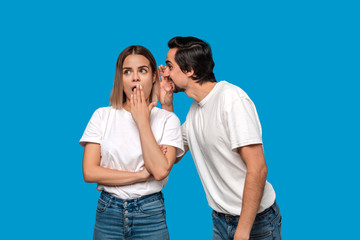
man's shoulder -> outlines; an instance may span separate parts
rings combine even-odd
[[[222,96],[222,99],[227,100],[227,99],[240,98],[249,98],[245,91],[238,86],[235,85],[226,81],[222,81],[218,83],[220,88],[219,89],[218,93],[219,95],[217,96]]]

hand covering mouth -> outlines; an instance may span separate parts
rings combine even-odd
[[[136,88],[136,87],[135,85],[132,89],[132,93]]]

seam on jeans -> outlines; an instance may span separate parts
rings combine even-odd
[[[152,204],[158,201],[160,201],[163,205],[164,203],[164,201],[163,200],[159,198],[160,199],[153,199],[149,201],[143,202],[137,204],[139,207],[146,206],[150,204]]]
[[[280,220],[278,225],[279,237],[280,235],[280,240],[282,240],[281,232],[282,218],[280,215]]]
[[[273,231],[271,230],[265,233],[253,235],[250,235],[250,238],[256,238],[268,236],[272,235]]]
[[[162,202],[160,198],[159,200],[156,200],[161,202],[160,206],[156,208],[156,211],[152,212],[145,211],[143,208],[145,206],[156,203],[156,201],[151,202],[146,204],[142,204],[138,205],[140,212],[144,214],[152,216],[150,215],[153,215],[164,214],[165,206],[163,202],[163,200]]]
[[[280,213],[278,213],[278,215],[269,223],[273,224],[277,219],[278,217],[279,219]]]

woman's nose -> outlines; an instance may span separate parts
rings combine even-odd
[[[134,72],[133,77],[133,81],[140,81],[139,76],[137,72]]]

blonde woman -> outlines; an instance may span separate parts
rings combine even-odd
[[[81,145],[85,148],[83,159],[83,175],[86,182],[98,183],[97,190],[102,191],[98,201],[94,234],[94,239],[169,239],[165,216],[164,201],[161,191],[167,182],[168,176],[176,158],[182,155],[184,151],[179,120],[175,114],[155,107],[159,88],[159,77],[157,72],[155,59],[149,50],[141,46],[130,46],[121,52],[116,63],[115,79],[110,98],[111,106],[97,109],[91,118],[80,141]],[[163,145],[167,148],[164,153],[160,150],[159,145]]]

